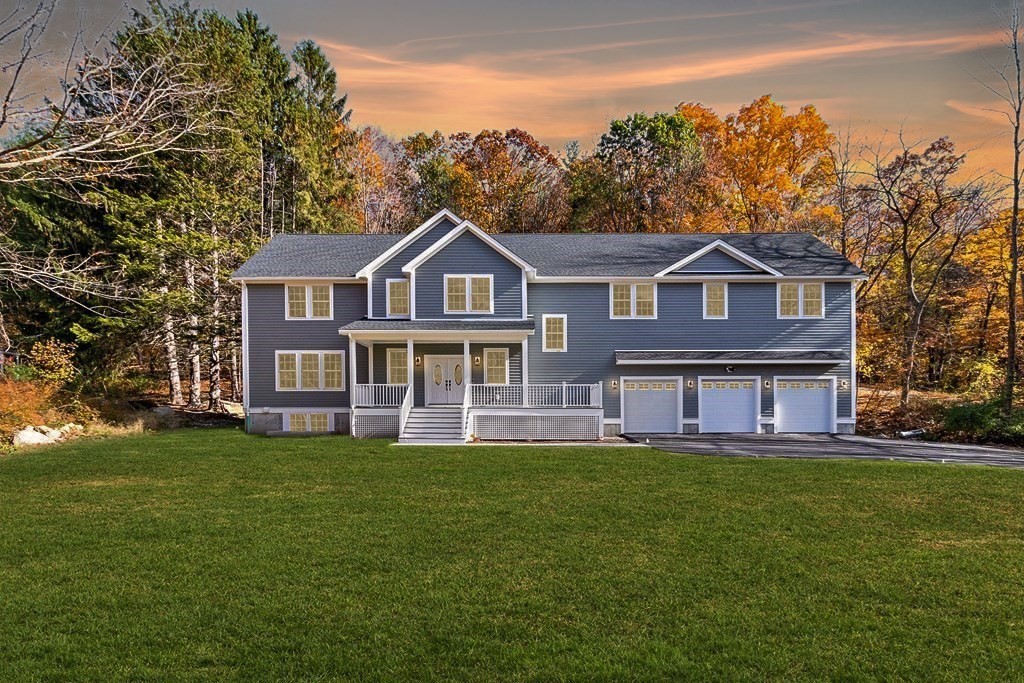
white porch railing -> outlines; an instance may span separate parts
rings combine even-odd
[[[602,382],[590,384],[543,384],[469,385],[470,407],[506,407],[569,408],[603,408]]]
[[[406,395],[407,384],[355,384],[353,407],[396,407],[401,406]]]

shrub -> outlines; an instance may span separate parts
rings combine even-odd
[[[27,426],[42,424],[57,417],[52,405],[55,389],[51,386],[36,382],[17,381],[10,379],[0,379],[0,434],[5,442],[17,431]]]
[[[966,403],[953,406],[947,410],[944,421],[944,427],[956,441],[993,442],[1011,445],[1024,445],[1024,410],[1014,409],[1008,416],[1003,414],[1000,400],[976,403]]]
[[[40,381],[58,389],[64,387],[74,379],[76,372],[74,361],[76,345],[53,339],[36,342],[31,348],[28,355],[31,365]]]

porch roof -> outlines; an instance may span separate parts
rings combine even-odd
[[[846,352],[835,350],[772,350],[686,350],[664,351],[615,351],[615,357],[617,365],[672,364],[699,364],[711,362],[726,362],[742,364],[767,363],[809,364],[821,363],[832,364],[848,360],[849,356]]]
[[[511,331],[523,331],[531,333],[535,330],[535,323],[533,319],[519,320],[504,320],[500,319],[490,320],[469,319],[457,320],[423,320],[391,319],[374,319],[364,318],[344,325],[340,328],[339,333],[367,331],[410,332],[420,331],[425,332],[450,331],[456,332],[471,331],[494,331],[498,332]]]

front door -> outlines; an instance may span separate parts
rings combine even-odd
[[[465,392],[465,379],[464,357],[460,356],[426,356],[424,377],[426,405],[446,404],[462,405]]]

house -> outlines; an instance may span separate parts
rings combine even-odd
[[[254,433],[325,431],[417,441],[592,439],[623,433],[772,432],[852,433],[855,428],[855,283],[865,276],[855,265],[809,234],[490,234],[444,210],[407,235],[278,235],[232,275],[241,284],[246,425]]]

